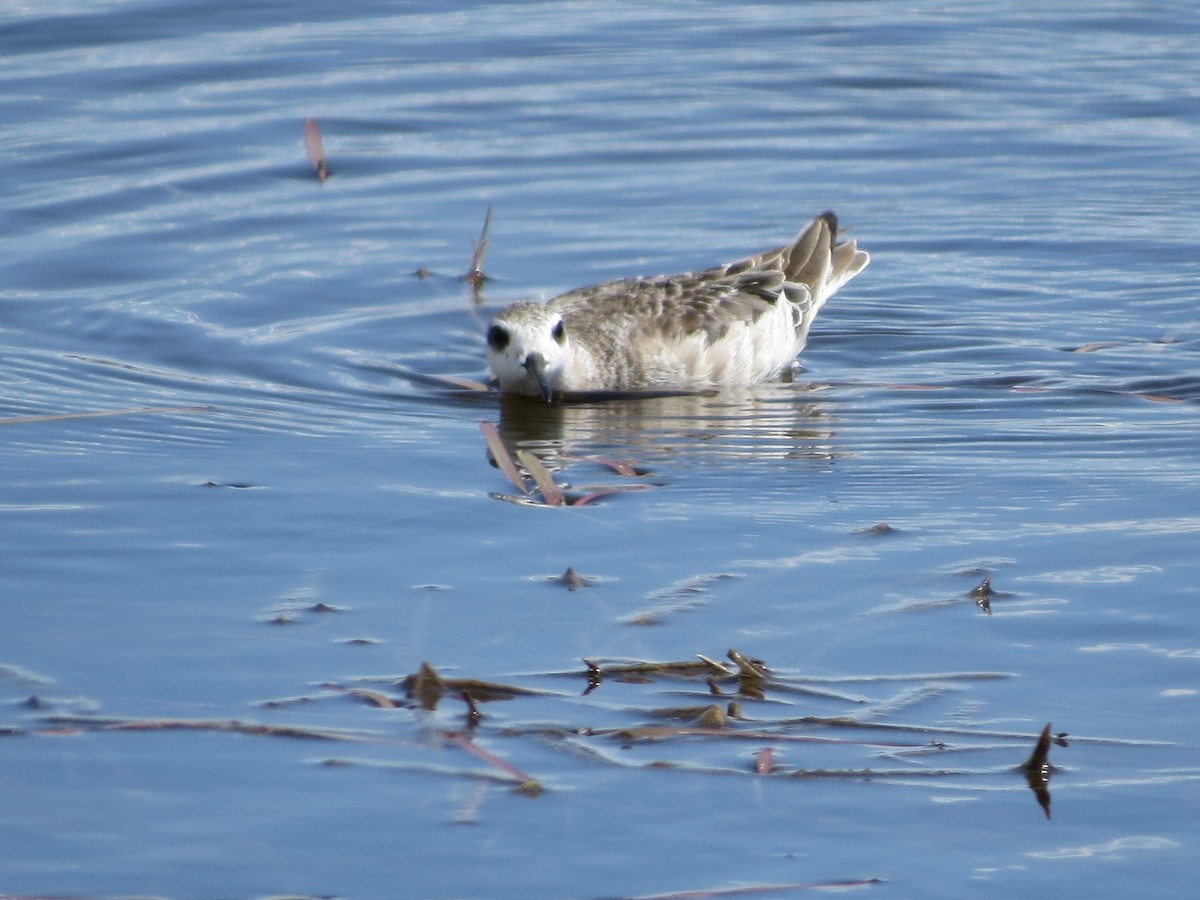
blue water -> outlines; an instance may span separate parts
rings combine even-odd
[[[864,891],[902,897],[1192,896],[1197,847],[1200,533],[1200,260],[1200,19],[1190,4],[600,3],[225,5],[199,2],[42,3],[0,11],[0,349],[0,587],[0,893],[93,896],[618,897],[875,879]],[[777,245],[828,207],[874,260],[821,314],[793,382],[715,396],[531,410],[428,378],[482,378],[482,321],[499,305],[613,277],[688,270]],[[606,681],[586,695],[582,660],[720,660],[731,646],[767,662],[778,678],[763,700],[743,699],[737,738],[683,737],[647,742],[587,731],[680,723],[662,710],[714,702],[704,680]],[[483,705],[473,742],[543,785],[536,798],[513,790],[514,776],[445,737],[465,733],[465,704],[451,696],[427,713],[391,686],[426,660],[444,675],[515,684],[541,693]],[[546,509],[494,499],[517,491],[488,461],[479,421],[542,458],[573,489],[645,487],[574,509]],[[1045,722],[1070,736],[1052,750],[1051,819],[1016,772]],[[363,740],[317,741],[207,729],[101,730],[97,723],[244,723],[324,730]],[[481,297],[461,280],[489,206],[493,211]],[[320,184],[305,156],[303,122],[319,121],[332,175]],[[402,702],[393,710],[351,700],[346,689],[380,690]],[[646,475],[617,476],[594,458],[632,459]],[[778,775],[752,774],[760,747],[775,747]],[[987,576],[996,592],[987,616],[968,593]],[[570,565],[592,584],[571,592],[552,580]]]

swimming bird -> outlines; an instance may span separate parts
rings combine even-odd
[[[838,223],[833,212],[825,212],[811,221],[790,244],[745,259],[696,272],[667,276],[627,278],[570,291],[541,304],[520,300],[499,312],[487,331],[487,360],[502,392],[541,398],[550,403],[561,393],[667,391],[743,386],[768,381],[781,373],[804,347],[810,326],[825,301],[869,263],[869,255],[850,240],[837,243]]]

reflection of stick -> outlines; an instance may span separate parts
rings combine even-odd
[[[80,413],[70,413],[27,416],[0,419],[0,425],[24,424],[66,420],[129,415],[173,413],[195,413],[212,411],[215,407],[207,406],[195,406],[191,407],[142,407],[108,410]]]
[[[762,885],[752,885],[721,889],[717,888],[711,889],[687,890],[682,892],[660,893],[631,898],[629,900],[718,900],[718,898],[743,897],[762,895],[773,895],[781,892],[804,891],[834,891],[867,886],[882,883],[882,879],[874,877],[869,878],[803,883],[777,883]]]
[[[464,278],[476,291],[481,287],[486,278],[482,270],[483,263],[488,243],[490,226],[492,215],[492,208],[489,204],[479,239],[473,243],[473,252],[470,267]]]
[[[74,729],[90,731],[126,731],[137,732],[194,731],[227,732],[253,736],[281,737],[327,741],[362,742],[377,743],[378,739],[375,735],[341,730],[320,729],[297,726],[258,724],[234,720],[150,719],[127,719],[64,715],[47,717],[43,720],[60,734],[63,729]],[[50,733],[40,729],[38,733]]]
[[[489,422],[484,420],[480,422],[480,427],[488,447],[497,466],[504,475],[524,494],[529,494],[529,489],[514,463],[495,426]]]
[[[774,765],[774,752],[772,747],[765,747],[758,751],[755,758],[755,773],[761,775],[767,775],[772,772]]]
[[[470,738],[454,732],[444,732],[442,736],[465,751],[490,764],[509,776],[518,783],[517,790],[531,796],[541,793],[542,789],[538,782],[513,765],[489,752],[473,742]]]
[[[319,181],[324,182],[329,175],[321,133],[319,127],[313,118],[308,118],[305,122],[304,129],[307,154],[314,167],[316,175]]]
[[[478,812],[487,793],[488,787],[487,783],[480,783],[472,795],[467,799],[462,808],[454,820],[455,824],[475,824],[478,820]]]

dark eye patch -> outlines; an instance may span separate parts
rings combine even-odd
[[[510,339],[510,334],[506,329],[499,325],[492,325],[487,332],[487,342],[490,347],[497,351],[503,351],[509,343]]]
[[[557,343],[562,344],[566,338],[564,323],[560,320],[555,323],[555,324],[552,330],[552,336]]]

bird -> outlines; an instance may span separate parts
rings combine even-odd
[[[508,305],[497,314],[486,331],[487,361],[502,394],[538,398],[548,403],[573,394],[689,391],[753,385],[776,378],[804,347],[810,327],[819,310],[834,293],[866,267],[871,257],[852,240],[838,241],[838,221],[834,212],[824,212],[807,224],[790,244],[702,271],[663,276],[626,278],[568,291],[543,304],[525,300]]]

